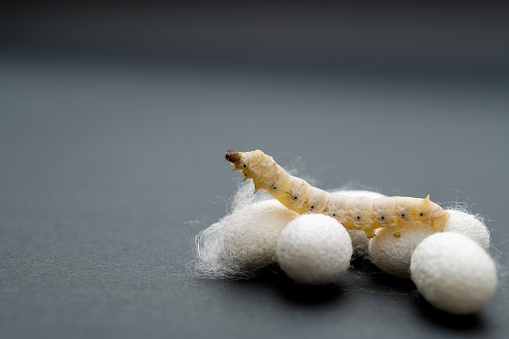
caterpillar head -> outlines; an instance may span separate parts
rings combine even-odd
[[[234,167],[233,171],[237,170],[245,175],[243,181],[247,180],[246,165],[241,162],[242,154],[244,153],[234,150],[230,150],[225,153],[225,159],[231,163]]]
[[[230,150],[225,153],[225,159],[231,163],[235,167],[232,171],[236,170],[244,174],[244,181],[248,179],[248,178],[253,179],[253,183],[255,184],[255,192],[260,189],[265,189],[271,186],[273,183],[266,183],[263,176],[267,174],[267,169],[271,169],[271,167],[275,167],[276,165],[272,158],[264,154],[262,151],[258,150],[250,152],[240,152],[236,150]]]
[[[225,155],[225,159],[230,162],[234,163],[239,161],[241,157],[241,152],[239,152],[235,150],[228,150]]]

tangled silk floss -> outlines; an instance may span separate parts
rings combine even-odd
[[[482,221],[467,213],[455,210],[444,210],[427,198],[386,197],[380,193],[364,191],[342,191],[330,193],[311,186],[303,180],[290,175],[269,156],[258,150],[253,152],[228,151],[225,158],[248,179],[253,179],[255,193],[260,190],[268,192],[259,199],[246,203],[237,203],[232,212],[197,236],[197,252],[202,270],[208,277],[248,277],[254,270],[277,262],[284,272],[297,283],[315,285],[333,283],[348,269],[352,253],[370,258],[382,271],[404,278],[412,278],[425,298],[434,306],[450,313],[463,314],[475,312],[491,299],[496,287],[496,271],[492,260],[487,253],[490,243],[489,232]],[[448,253],[444,248],[444,240],[430,235],[442,235],[446,233],[454,233],[451,247]],[[460,257],[465,258],[462,246],[467,246],[478,260],[455,260]],[[462,284],[453,283],[460,274],[451,274],[446,268],[459,264],[457,271],[462,272]],[[246,189],[253,186],[242,185],[236,196],[239,201],[248,200]],[[489,267],[485,275],[468,274],[478,266]],[[440,251],[447,254],[436,257]],[[461,286],[454,290],[449,286]],[[439,301],[445,299],[445,306]]]

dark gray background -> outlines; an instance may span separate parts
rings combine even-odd
[[[507,193],[509,189],[509,69],[508,24],[506,7],[488,4],[396,5],[283,6],[211,5],[173,7],[132,2],[123,5],[111,4],[14,6],[5,9],[0,20],[0,331],[1,338],[137,337],[194,338],[410,337],[462,337],[505,338],[509,337]],[[324,189],[348,184],[389,194],[422,197],[429,193],[434,201],[450,206],[458,202],[485,216],[492,233],[492,255],[499,264],[500,285],[494,300],[475,316],[452,317],[428,306],[411,282],[387,276],[368,263],[357,259],[337,286],[318,288],[297,287],[275,268],[250,281],[208,280],[192,276],[193,236],[223,215],[239,178],[222,157],[231,148],[246,150],[262,149],[284,165],[297,167]]]

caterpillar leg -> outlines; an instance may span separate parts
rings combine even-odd
[[[375,236],[375,229],[372,229],[368,230],[364,230],[364,231],[366,234],[367,238],[374,238]]]
[[[399,238],[401,235],[401,226],[398,225],[398,226],[391,228],[392,232],[393,232],[393,236]]]

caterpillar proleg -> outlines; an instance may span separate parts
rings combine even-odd
[[[429,200],[429,195],[424,199],[405,197],[387,197],[374,199],[349,197],[337,194],[332,194],[318,188],[313,187],[304,180],[290,175],[269,156],[258,150],[250,152],[241,152],[234,150],[227,151],[225,157],[239,172],[244,173],[244,180],[252,179],[255,186],[255,193],[262,188],[289,209],[301,214],[310,213],[322,213],[337,219],[347,230],[363,230],[369,238],[374,237],[376,228],[387,227],[393,231],[394,236],[398,237],[402,227],[409,227],[413,224],[426,224],[432,227],[437,232],[442,232],[449,216],[439,205]]]

